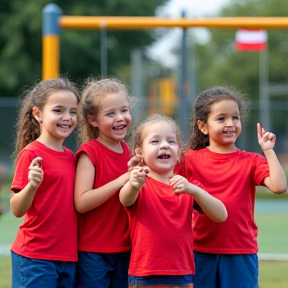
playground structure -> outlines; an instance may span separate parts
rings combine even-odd
[[[187,110],[188,105],[186,83],[187,85],[187,49],[186,44],[187,32],[187,28],[197,27],[206,28],[232,28],[236,29],[240,28],[251,29],[288,29],[288,17],[233,17],[211,18],[205,19],[201,18],[195,19],[189,19],[184,16],[179,19],[152,17],[136,17],[92,16],[62,16],[62,11],[56,4],[47,4],[43,10],[43,35],[42,76],[43,80],[54,78],[59,75],[60,28],[75,29],[100,29],[101,68],[101,75],[106,77],[107,71],[107,29],[139,29],[164,28],[182,28],[181,55],[181,63],[178,94],[179,98],[178,113],[178,122],[182,131],[187,131],[187,121],[188,117]],[[262,91],[260,94],[261,115],[260,120],[266,128],[270,126],[269,117],[269,95]],[[269,80],[263,78],[263,83]]]
[[[43,60],[42,79],[44,80],[57,77],[59,73],[59,51],[60,47],[59,43],[60,37],[60,28],[73,29],[133,29],[164,28],[176,28],[176,27],[185,29],[194,27],[215,28],[226,28],[267,29],[271,28],[286,29],[288,28],[288,17],[232,17],[214,18],[202,19],[204,18],[192,19],[184,18],[178,19],[151,17],[131,17],[125,16],[121,17],[105,16],[63,16],[60,8],[54,4],[47,4],[43,10]]]

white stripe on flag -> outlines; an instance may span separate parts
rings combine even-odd
[[[258,31],[252,30],[238,30],[236,33],[236,42],[242,43],[253,44],[262,43],[266,43],[267,39],[267,34],[265,30],[256,30]]]

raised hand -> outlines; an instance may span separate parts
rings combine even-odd
[[[274,148],[276,141],[276,135],[272,133],[267,131],[262,127],[260,123],[257,123],[257,130],[258,142],[263,152],[270,149],[274,149]]]
[[[133,167],[130,173],[130,178],[129,180],[132,186],[138,190],[144,185],[146,178],[146,177],[148,173],[148,169],[149,168],[140,166],[137,166]]]
[[[34,187],[38,187],[42,181],[43,179],[43,171],[41,167],[42,163],[42,159],[41,157],[37,157],[33,159],[29,167],[28,179],[32,186]]]
[[[173,189],[176,194],[180,194],[184,192],[189,182],[188,181],[188,180],[180,175],[178,175],[176,174],[171,177],[169,181],[169,185],[172,186]]]

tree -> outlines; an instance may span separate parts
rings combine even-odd
[[[241,91],[245,92],[252,102],[249,120],[246,125],[249,136],[250,141],[246,143],[250,150],[258,150],[255,128],[255,123],[259,121],[258,107],[259,95],[259,52],[240,52],[235,50],[235,35],[236,29],[229,29],[217,28],[209,30],[210,38],[208,42],[204,44],[197,43],[197,77],[199,80],[199,91],[215,86],[232,86]],[[287,16],[286,10],[287,0],[244,0],[242,1],[232,0],[220,13],[219,17],[282,17]],[[284,59],[288,59],[288,35],[287,30],[281,29],[268,29],[268,36],[269,66],[269,82],[288,82],[288,67]],[[285,132],[285,115],[287,111],[278,111],[276,112],[272,110],[271,115],[273,122],[273,132],[275,132],[278,138],[276,148],[281,147],[281,142],[284,142]],[[287,96],[282,96],[274,97],[272,101],[286,101],[288,94],[287,90]]]
[[[11,96],[18,95],[25,86],[33,86],[42,76],[42,11],[45,6],[51,2],[47,0],[29,0],[25,1],[17,0],[1,0],[0,35],[0,96]],[[74,81],[79,82],[91,75],[96,76],[100,76],[100,55],[99,30],[61,30],[61,35],[60,74],[64,74]],[[96,16],[100,15],[115,16],[153,16],[156,8],[168,0],[139,1],[141,0],[100,0],[96,1],[92,0],[81,1],[71,0],[57,0],[52,3],[57,4],[62,10],[64,15],[87,16]],[[121,66],[129,64],[130,50],[136,47],[145,47],[152,43],[153,37],[150,31],[132,30],[133,31],[108,31],[109,55],[109,60],[108,74],[113,75],[119,71]],[[120,78],[122,75],[116,75]]]

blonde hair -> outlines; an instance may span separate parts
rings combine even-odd
[[[129,104],[133,98],[129,96],[127,87],[119,80],[115,78],[107,78],[105,79],[97,80],[93,80],[89,79],[86,83],[86,85],[82,93],[82,98],[80,104],[79,114],[78,129],[78,140],[79,144],[83,143],[90,140],[95,139],[99,136],[98,128],[93,127],[88,121],[88,114],[96,118],[97,117],[102,100],[109,94],[115,93],[119,93],[124,94],[127,98]]]
[[[171,117],[165,116],[159,114],[155,114],[148,117],[137,126],[133,131],[130,143],[131,151],[132,155],[135,155],[135,149],[137,148],[141,148],[144,140],[143,137],[144,132],[147,127],[152,124],[163,121],[169,123],[173,128],[175,132],[176,138],[180,149],[181,155],[180,159],[182,159],[183,158],[184,144],[181,139],[180,131],[178,126],[175,120],[174,121]]]

